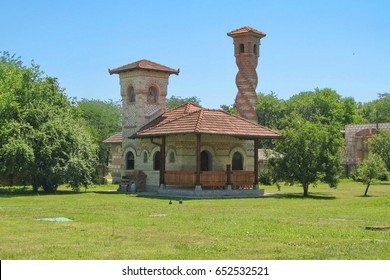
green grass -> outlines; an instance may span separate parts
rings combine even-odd
[[[286,197],[272,198],[211,199],[189,199],[180,204],[175,200],[169,205],[169,199],[103,192],[103,190],[116,189],[116,186],[97,186],[85,192],[75,194],[64,188],[54,195],[33,195],[25,191],[12,192],[0,187],[0,259],[317,259],[390,259],[390,230],[376,231],[365,230],[365,226],[390,226],[390,185],[382,184],[371,185],[368,197],[362,197],[364,190],[363,183],[343,182],[336,190],[323,185],[311,189],[311,198],[301,198],[302,189],[298,187],[283,186],[280,192],[274,186],[266,187],[266,192],[290,194]],[[55,222],[39,221],[37,218],[67,217],[73,222]]]

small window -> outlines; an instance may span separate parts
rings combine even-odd
[[[134,154],[130,151],[126,154],[126,169],[129,170],[134,170],[135,164]]]
[[[233,155],[232,162],[232,170],[243,170],[243,157],[241,153],[237,152],[236,151]]]
[[[160,170],[161,164],[161,155],[160,151],[158,151],[154,154],[153,161],[153,170]]]
[[[169,155],[169,163],[175,163],[175,155],[173,151],[171,151]]]
[[[155,103],[157,102],[157,98],[158,92],[156,87],[154,86],[150,87],[149,90],[147,100],[148,103]]]
[[[143,162],[146,163],[148,162],[148,155],[146,151],[145,151],[143,155]]]
[[[134,103],[135,101],[135,95],[134,88],[131,86],[130,86],[127,91],[127,96],[129,104],[130,103]]]
[[[245,49],[244,44],[240,44],[239,47],[239,53],[244,53],[245,51]]]
[[[257,54],[257,50],[258,50],[257,44],[254,44],[253,49],[253,53],[256,54]]]

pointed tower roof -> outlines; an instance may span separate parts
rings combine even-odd
[[[227,36],[234,37],[246,34],[251,33],[261,38],[265,37],[266,35],[266,34],[254,28],[247,26],[245,26],[238,29],[232,31],[226,34],[229,35]]]
[[[144,59],[112,69],[107,70],[109,71],[110,75],[114,74],[118,74],[124,72],[135,70],[137,69],[150,70],[162,72],[166,72],[170,74],[174,74],[178,75],[180,71],[163,65]]]

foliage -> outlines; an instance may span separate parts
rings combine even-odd
[[[384,162],[388,170],[390,171],[390,131],[382,130],[371,140],[371,145],[372,151],[380,156]]]
[[[71,103],[60,86],[56,78],[45,76],[38,66],[33,63],[30,67],[24,67],[20,59],[3,52],[0,61],[0,172],[4,174],[13,174],[21,172],[30,176],[35,192],[40,186],[47,192],[53,192],[61,184],[70,182],[72,187],[78,188],[79,185],[88,185],[91,181],[96,161],[95,147],[83,123],[78,117]],[[80,165],[80,170],[76,172],[70,168],[74,161],[83,161],[83,165]]]
[[[277,98],[276,94],[272,91],[269,95],[260,93],[257,96],[257,103],[256,110],[259,121],[259,124],[268,127],[276,129],[280,128],[280,121],[285,113],[285,101]]]
[[[362,120],[359,116],[357,110],[357,105],[353,98],[343,98],[334,90],[327,88],[321,89],[317,88],[313,91],[302,92],[299,94],[291,97],[286,103],[286,114],[290,114],[294,113],[298,114],[308,121],[315,122],[319,122],[325,124],[329,124],[338,125],[341,129],[345,124],[356,123]]]
[[[385,164],[380,156],[374,153],[370,153],[368,159],[365,160],[361,162],[358,166],[357,170],[357,174],[360,180],[365,184],[366,184],[366,189],[364,195],[365,196],[367,196],[368,190],[371,184],[374,179],[378,179],[386,173],[386,168]]]
[[[94,143],[99,146],[98,157],[99,163],[106,163],[110,149],[109,145],[104,144],[101,142],[113,134],[121,131],[122,108],[120,103],[111,100],[105,101],[97,100],[93,99],[89,100],[87,99],[83,99],[77,103],[77,107],[80,111],[82,116],[86,121],[89,127],[90,131],[93,136]]]
[[[310,122],[299,116],[293,116],[286,121],[290,124],[281,132],[285,139],[276,142],[275,147],[275,151],[280,154],[275,154],[275,157],[269,160],[270,168],[272,168],[276,181],[284,181],[292,185],[298,183],[302,185],[304,196],[308,196],[308,189],[310,184],[315,184],[319,181],[325,182],[331,187],[336,187],[339,179],[340,169],[340,158],[343,139],[335,126]]]
[[[229,105],[222,104],[224,105],[220,105],[220,109],[233,115],[237,115],[238,113],[238,112],[237,108],[235,104]]]
[[[174,96],[174,95],[169,98],[167,98],[166,103],[166,107],[167,109],[171,109],[179,106],[186,103],[191,102],[195,104],[199,105],[201,101],[198,97],[194,96],[193,97],[183,98],[180,96]]]
[[[365,118],[368,123],[377,123],[390,122],[390,93],[381,93],[383,94],[378,94],[378,99],[374,100],[375,101],[368,102],[362,105],[360,109],[360,114]]]

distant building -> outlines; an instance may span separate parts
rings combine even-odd
[[[345,128],[345,139],[346,143],[343,162],[345,166],[347,174],[352,170],[356,169],[357,164],[363,160],[367,159],[370,152],[370,145],[368,140],[375,136],[380,130],[390,130],[390,123],[379,123],[377,124],[357,124],[347,125]]]

